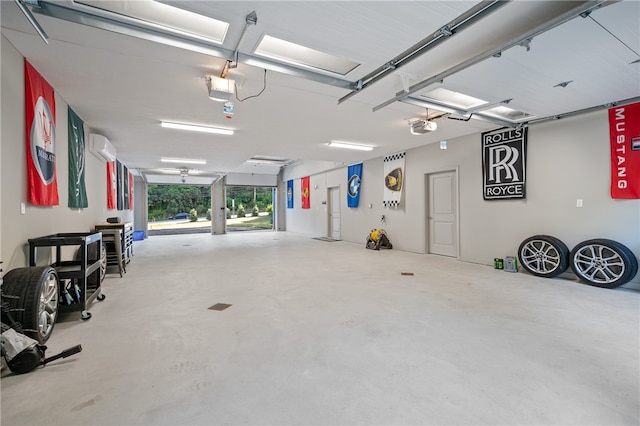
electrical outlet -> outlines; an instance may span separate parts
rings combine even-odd
[[[21,202],[20,205],[20,211],[22,215],[26,214],[26,206],[24,202]]]
[[[576,207],[583,207],[583,200],[581,199],[577,199],[576,203]]]

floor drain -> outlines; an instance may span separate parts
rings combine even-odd
[[[214,310],[221,311],[226,309],[231,306],[232,306],[231,304],[217,303],[208,308],[210,310]]]

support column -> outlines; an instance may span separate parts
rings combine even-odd
[[[226,177],[222,177],[212,183],[211,190],[211,234],[215,235],[226,234]]]
[[[140,176],[134,176],[134,200],[133,229],[136,230],[144,231],[145,238],[147,238],[148,222],[148,201],[147,182]]]
[[[274,229],[277,231],[286,231],[286,222],[287,200],[287,182],[283,180],[283,170],[281,169],[278,175],[277,180],[277,187],[276,191],[277,193],[274,201]]]

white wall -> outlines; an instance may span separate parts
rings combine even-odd
[[[328,187],[340,185],[343,200],[341,207],[341,235],[343,240],[364,244],[370,229],[385,228],[395,249],[421,253],[427,253],[426,204],[425,176],[429,173],[447,170],[458,170],[459,188],[460,260],[491,265],[495,257],[515,255],[522,240],[534,234],[549,234],[561,239],[570,249],[579,242],[592,238],[609,238],[625,244],[640,259],[640,200],[612,200],[609,194],[610,179],[608,121],[607,111],[603,111],[530,126],[528,144],[526,200],[484,201],[482,195],[482,173],[480,133],[448,141],[448,150],[440,150],[436,143],[407,151],[403,205],[397,209],[382,208],[383,186],[383,157],[364,162],[360,203],[358,209],[347,209],[346,204],[347,167],[315,174],[301,166],[283,173],[283,180],[294,179],[295,209],[286,209],[286,226],[288,231],[315,236],[326,236],[328,219],[325,202]],[[311,210],[300,209],[300,179],[311,173]],[[583,199],[583,208],[576,207],[576,199]],[[628,286],[636,286],[640,281],[639,275]],[[382,214],[387,218],[385,223],[379,222]]]
[[[268,186],[275,187],[277,184],[277,175],[253,174],[247,174],[232,173],[227,175],[226,176],[227,186]]]
[[[34,206],[27,203],[24,77],[24,57],[2,36],[1,41],[1,115],[0,152],[0,193],[1,197],[0,218],[1,253],[3,258],[5,271],[28,265],[28,239],[63,232],[89,232],[96,223],[104,222],[107,217],[120,216],[123,221],[132,221],[132,211],[106,210],[106,164],[93,155],[87,153],[85,167],[85,181],[89,205],[86,209],[68,209],[68,156],[67,103],[56,92],[56,164],[59,200],[59,206],[45,207]],[[20,213],[20,202],[26,203],[26,211],[24,215]],[[85,122],[85,140],[88,140],[89,124]],[[82,119],[82,111],[74,110]],[[32,64],[37,69],[37,64]]]

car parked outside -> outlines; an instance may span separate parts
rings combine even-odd
[[[186,219],[190,218],[190,215],[191,214],[182,212],[183,213],[178,213],[174,215],[169,218],[171,220],[182,219]]]

